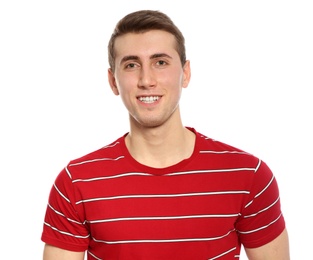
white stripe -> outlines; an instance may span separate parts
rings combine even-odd
[[[259,161],[257,167],[256,166],[255,172],[257,172],[261,164],[261,160],[259,158]]]
[[[225,172],[243,171],[255,171],[255,168],[233,168],[229,169],[218,169],[202,170],[198,170],[182,172],[178,172],[166,174],[164,174],[168,176],[177,175],[191,174],[208,173]]]
[[[245,207],[246,208],[250,206],[254,201],[254,199],[260,196],[270,185],[274,179],[274,174],[269,182],[262,191],[260,191],[250,202],[249,201]]]
[[[235,247],[231,249],[225,252],[224,252],[221,254],[207,260],[214,260],[219,258],[235,250],[237,248]]]
[[[244,154],[251,155],[246,152],[240,151],[221,151],[205,150],[201,150],[200,153],[209,153],[220,154],[224,154],[228,153],[233,154]]]
[[[243,234],[247,234],[256,232],[266,228],[275,223],[280,218],[282,214],[280,214],[275,220],[266,225],[256,229],[248,231],[240,231],[238,230],[239,233]]]
[[[242,171],[248,170],[249,171],[255,171],[255,168],[236,168],[232,169],[223,169],[203,170],[198,170],[181,172],[177,172],[165,174],[165,176],[171,176],[182,175],[193,174],[210,173],[223,172]],[[73,183],[78,182],[85,182],[103,180],[117,178],[132,176],[154,176],[153,174],[141,172],[130,172],[132,173],[127,173],[110,176],[105,177],[101,177],[86,179],[79,179],[73,180]]]
[[[224,235],[215,237],[203,238],[192,238],[172,239],[153,239],[133,240],[124,240],[110,241],[100,240],[95,238],[91,238],[96,242],[108,244],[117,244],[136,243],[162,243],[181,242],[188,242],[205,241],[209,241],[221,239],[227,236],[232,232],[235,230],[231,230]]]
[[[86,252],[88,253],[96,259],[98,260],[102,260],[103,259],[96,256],[89,251]]]
[[[123,159],[124,157],[125,156],[120,156],[116,158],[101,158],[89,160],[84,161],[70,164],[69,166],[73,166],[82,165],[82,164],[95,162],[102,161],[116,161],[120,159]]]
[[[279,200],[279,196],[272,204],[265,208],[261,210],[256,213],[249,215],[243,217],[246,218],[253,217],[257,215],[258,215],[258,214],[263,212],[267,210],[277,203]]]
[[[90,236],[89,234],[86,236],[74,235],[74,234],[63,231],[60,230],[56,228],[45,222],[43,223],[52,229],[62,234],[70,236],[77,238],[82,238],[84,239],[89,237]]]
[[[246,208],[250,206],[252,204],[253,200],[248,203],[247,204],[245,207]]]
[[[61,196],[62,197],[69,203],[70,203],[70,200],[64,195],[63,194],[57,187],[55,183],[54,186],[57,191]]]
[[[255,197],[256,198],[262,194],[270,185],[273,181],[274,180],[274,176],[273,175],[270,181],[262,191],[258,193]]]
[[[77,201],[76,204],[80,204],[81,203],[97,201],[106,200],[122,199],[135,198],[163,198],[182,197],[202,196],[211,195],[230,194],[249,194],[249,191],[222,191],[220,192],[210,192],[196,193],[176,194],[166,194],[148,195],[150,194],[144,195],[125,195],[119,196],[105,197],[89,199]]]
[[[73,180],[73,183],[78,182],[86,182],[102,180],[109,179],[124,177],[129,176],[153,176],[152,174],[146,173],[123,173],[125,174],[121,174],[112,176],[102,177],[86,179],[79,179]]]
[[[138,217],[118,218],[106,219],[100,220],[96,220],[87,221],[85,222],[93,224],[96,223],[112,222],[117,221],[125,221],[144,220],[168,220],[185,219],[204,218],[221,218],[238,217],[239,215],[239,213],[235,214],[229,214],[201,215],[194,215],[180,216],[176,216],[156,217]]]
[[[70,179],[72,180],[72,177],[67,167],[65,167],[65,169]]]
[[[111,148],[117,145],[118,144],[120,143],[118,142],[115,143],[111,145],[109,145],[102,147],[102,149]]]
[[[65,218],[71,222],[73,222],[77,224],[83,225],[83,223],[79,222],[67,217],[62,213],[53,208],[50,204],[47,205],[57,214]]]

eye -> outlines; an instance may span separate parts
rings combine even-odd
[[[163,60],[159,60],[158,62],[157,60],[157,65],[162,66],[167,65],[167,62]]]
[[[131,68],[129,69],[134,68],[136,67],[136,64],[134,63],[129,63],[125,65],[125,68]]]

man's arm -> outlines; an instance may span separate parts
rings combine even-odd
[[[289,247],[289,241],[288,236],[286,228],[277,238],[265,245],[257,248],[245,248],[245,250],[249,260],[274,260],[272,259],[279,260],[290,260]]]
[[[84,258],[85,252],[75,252],[62,249],[51,245],[45,244],[43,256],[43,260],[84,260]]]

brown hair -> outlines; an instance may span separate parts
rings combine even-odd
[[[114,73],[115,67],[115,56],[114,47],[115,39],[118,37],[128,33],[143,33],[152,30],[162,30],[172,34],[176,40],[176,49],[180,57],[182,65],[184,65],[186,61],[185,44],[185,40],[183,35],[179,29],[167,15],[159,11],[147,10],[140,10],[127,15],[118,22],[113,32],[108,45],[108,55],[109,65]]]

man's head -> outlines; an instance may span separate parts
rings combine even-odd
[[[158,11],[146,10],[142,10],[131,13],[127,15],[118,22],[110,39],[108,46],[108,51],[109,65],[113,72],[115,71],[115,55],[114,44],[117,37],[124,35],[128,33],[143,33],[152,30],[163,30],[175,36],[176,42],[176,49],[179,55],[183,67],[186,61],[185,44],[185,40],[183,35],[181,32],[169,17],[163,13]]]

